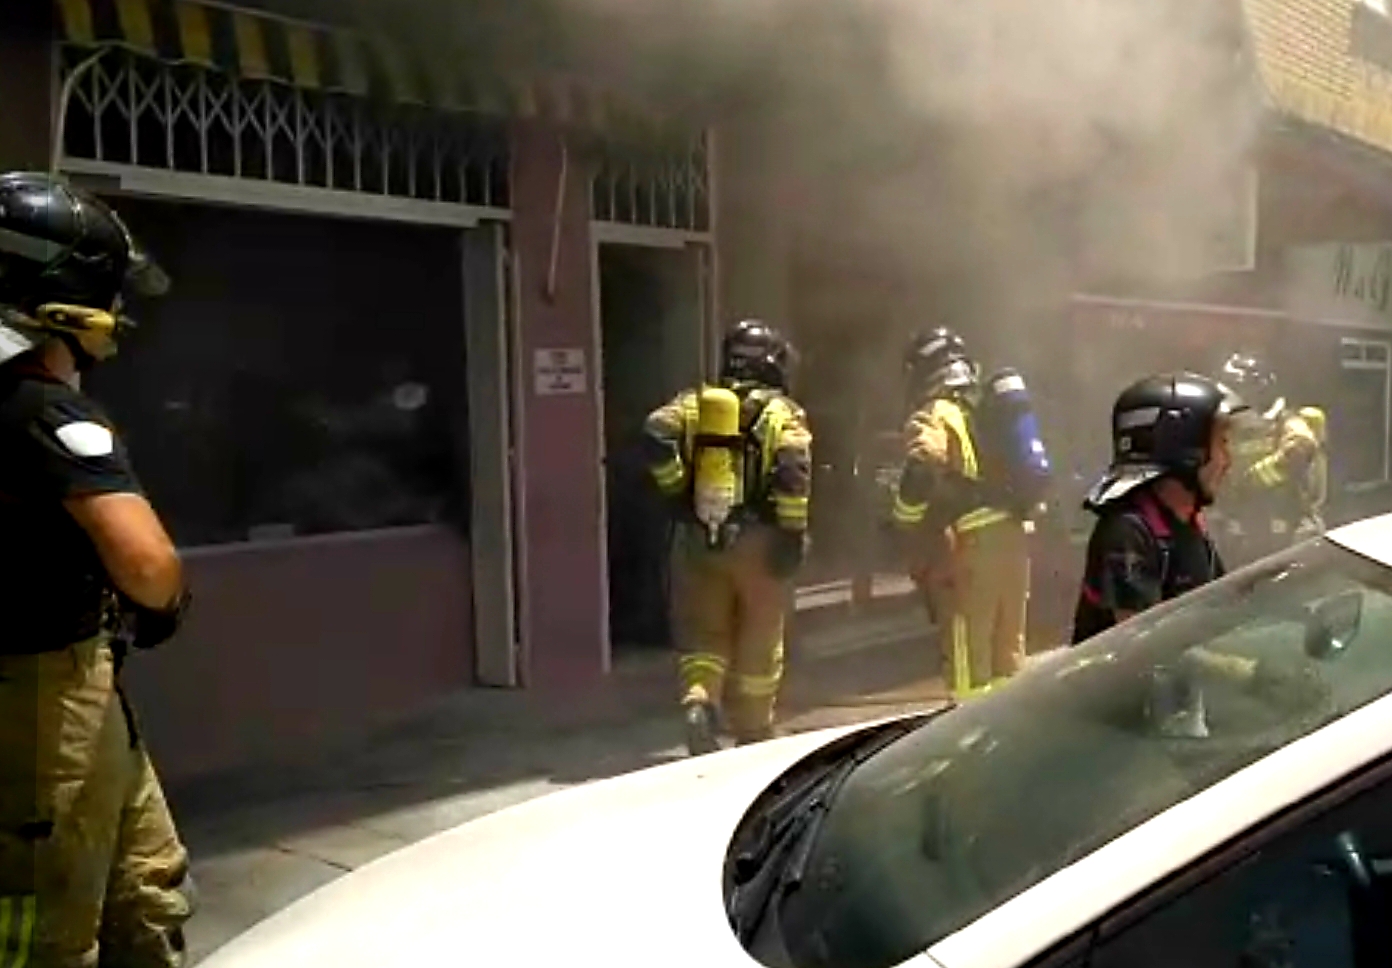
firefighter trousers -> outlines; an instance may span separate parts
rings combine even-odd
[[[1029,587],[1029,547],[1023,523],[1014,517],[955,532],[948,581],[934,592],[933,599],[941,619],[940,636],[943,644],[944,678],[954,698],[965,698],[1015,674],[1023,664]]]
[[[183,927],[192,910],[186,851],[180,841],[158,781],[142,745],[136,740],[116,685],[113,655],[104,637],[34,656],[0,656],[0,964],[50,968],[160,968],[184,963]]]
[[[673,624],[678,650],[683,705],[706,702],[720,710],[737,741],[755,741],[771,735],[777,696],[783,678],[785,618],[791,582],[775,577],[769,568],[772,528],[756,524],[744,530],[731,546],[721,551],[704,548],[702,535],[692,527],[678,530],[673,559]]]

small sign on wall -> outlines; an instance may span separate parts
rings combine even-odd
[[[585,393],[587,388],[586,355],[584,349],[574,348],[538,349],[534,355],[534,382],[536,396],[547,396]]]

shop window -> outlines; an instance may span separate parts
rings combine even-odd
[[[463,527],[467,496],[462,307],[458,234],[443,230],[116,199],[115,204],[169,272],[174,284],[169,297],[136,311],[140,326],[117,358],[94,371],[90,387],[121,425],[142,480],[178,543],[183,547],[444,522]]]
[[[1389,439],[1392,435],[1392,346],[1386,341],[1346,338],[1341,341],[1340,361],[1343,373],[1331,404],[1330,423],[1330,458],[1335,477],[1345,488],[1357,491],[1387,483],[1389,479]]]

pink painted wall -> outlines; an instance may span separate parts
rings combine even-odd
[[[188,623],[177,638],[156,651],[131,656],[125,677],[144,731],[163,778],[174,782],[294,756],[321,742],[371,727],[433,699],[469,686],[473,669],[468,547],[449,529],[425,527],[263,544],[192,550],[186,561],[195,598]]]
[[[545,294],[551,258],[556,201],[563,164],[560,132],[542,123],[527,122],[514,126],[512,190],[513,205],[512,240],[520,262],[520,303],[522,378],[520,414],[525,472],[522,494],[525,594],[522,601],[525,685],[545,688],[584,685],[604,675],[607,662],[607,596],[601,535],[600,410],[595,392],[598,369],[592,324],[593,302],[589,220],[589,171],[575,150],[569,155],[554,299]],[[532,367],[536,349],[583,348],[587,364],[587,393],[538,397],[534,392]]]

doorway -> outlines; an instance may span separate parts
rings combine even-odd
[[[604,410],[610,634],[614,648],[663,648],[672,642],[667,616],[668,528],[666,511],[651,482],[640,435],[646,415],[681,390],[700,381],[703,369],[703,247],[662,248],[628,244],[605,243],[597,246]]]

